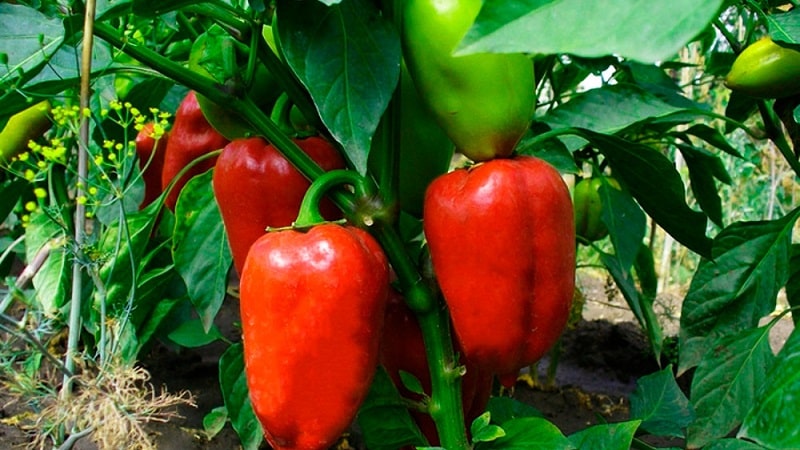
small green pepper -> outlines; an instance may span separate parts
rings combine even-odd
[[[769,37],[764,37],[750,45],[741,52],[735,60],[725,80],[726,86],[732,90],[741,92],[754,97],[763,98],[780,98],[800,93],[800,52],[777,44]]]

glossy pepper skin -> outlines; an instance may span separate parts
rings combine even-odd
[[[142,207],[149,205],[160,196],[163,191],[162,182],[162,174],[164,163],[166,147],[168,140],[168,133],[164,132],[159,138],[154,137],[154,122],[147,122],[137,134],[135,141],[135,148],[145,187],[145,191],[144,198],[141,204]]]
[[[598,241],[608,235],[608,228],[602,220],[602,212],[603,208],[602,199],[599,192],[600,187],[604,185],[611,186],[616,189],[620,189],[619,183],[614,179],[610,177],[594,177],[580,180],[575,186],[573,192],[573,200],[575,219],[576,235],[590,242]]]
[[[166,188],[184,167],[196,159],[210,152],[222,149],[229,141],[215,130],[205,119],[198,103],[195,91],[190,91],[178,107],[165,151],[164,164],[162,175],[162,186]],[[214,166],[216,158],[210,158],[192,167],[186,174],[176,181],[174,186],[167,195],[165,204],[169,209],[174,210],[180,190],[193,176],[203,173]]]
[[[254,243],[247,257],[241,279],[241,310],[246,376],[253,408],[264,429],[267,440],[276,449],[323,450],[329,448],[350,425],[367,393],[378,364],[378,355],[389,285],[388,263],[378,243],[365,231],[358,228],[330,223],[316,226],[306,232],[287,230],[267,233]]]
[[[381,346],[380,361],[403,396],[415,400],[420,400],[421,396],[410,391],[404,387],[400,375],[400,370],[409,373],[418,379],[426,393],[431,393],[431,379],[422,332],[416,318],[399,293],[391,289],[388,303]],[[468,425],[485,410],[491,393],[493,376],[467,361],[465,362],[466,372],[462,380],[462,401],[465,421]],[[430,444],[434,446],[440,445],[435,424],[429,414],[413,410],[411,414]],[[458,347],[455,352],[460,353]]]
[[[303,198],[311,183],[272,145],[260,137],[234,140],[225,146],[216,163],[213,175],[213,188],[231,248],[235,268],[238,274],[242,274],[246,256],[251,245],[266,232],[267,227],[289,227],[297,216]],[[346,163],[337,149],[321,137],[311,137],[304,139],[296,139],[295,143],[325,171],[344,168]],[[341,219],[342,214],[330,200],[324,200],[320,206],[322,215],[329,220]]]
[[[521,54],[477,54],[455,57],[451,54],[474,21],[482,5],[482,0],[405,0],[403,4],[403,19],[401,36],[404,55],[410,74],[421,95],[438,119],[439,123],[456,146],[456,150],[474,161],[483,161],[498,157],[509,156],[517,143],[529,126],[535,102],[535,78],[532,60]]]
[[[726,86],[732,90],[742,92],[753,97],[766,98],[778,98],[785,97],[800,93],[800,52],[779,45],[768,37],[763,37],[747,47],[738,55],[725,79]]]
[[[434,271],[451,314],[454,330],[466,358],[485,370],[496,373],[505,385],[511,385],[520,369],[540,359],[558,339],[568,319],[574,289],[575,265],[575,232],[571,197],[568,189],[557,170],[542,160],[524,155],[510,159],[497,159],[465,169],[459,169],[435,179],[426,192],[423,227],[429,247]]]
[[[53,125],[49,117],[51,106],[49,100],[44,100],[25,109],[11,116],[8,120],[0,133],[0,162],[4,161],[8,161],[19,154],[28,150],[28,144],[30,140],[35,139],[39,137]]]

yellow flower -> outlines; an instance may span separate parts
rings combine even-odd
[[[76,198],[77,204],[81,205],[85,205],[87,202],[87,197],[85,196],[79,196]]]
[[[41,199],[46,197],[47,195],[47,191],[43,188],[39,187],[34,189],[34,196]]]
[[[24,173],[24,175],[25,179],[29,181],[33,181],[35,177],[35,174],[33,170],[29,169],[27,169]]]
[[[37,203],[33,201],[29,201],[25,203],[24,208],[26,211],[31,212],[35,212],[38,207]]]

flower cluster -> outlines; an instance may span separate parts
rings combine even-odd
[[[62,171],[70,174],[71,185],[65,189],[77,204],[85,205],[87,217],[92,217],[98,208],[104,204],[121,198],[129,187],[136,162],[134,136],[130,136],[132,130],[139,132],[146,122],[154,121],[154,137],[158,138],[166,132],[169,124],[170,114],[151,108],[146,115],[129,102],[122,102],[113,100],[94,117],[89,109],[82,110],[76,106],[58,106],[51,110],[51,116],[54,126],[41,141],[30,140],[28,150],[12,158],[4,167],[8,172],[31,183],[34,196],[24,204],[24,213],[20,218],[24,227],[30,220],[29,214],[48,203],[48,189],[52,188],[47,181],[54,171]],[[86,146],[88,170],[86,179],[79,179],[76,168],[81,122],[85,119],[90,120],[92,135],[109,136],[123,136],[120,140],[110,138],[99,140],[90,139]],[[118,127],[121,132],[109,133],[111,127]]]

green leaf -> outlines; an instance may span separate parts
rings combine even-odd
[[[663,332],[660,324],[653,309],[653,298],[646,296],[642,296],[637,290],[630,269],[624,269],[621,265],[619,258],[604,252],[600,252],[601,261],[612,276],[616,284],[634,315],[647,334],[653,353],[655,359],[659,361],[663,342]]]
[[[690,185],[699,205],[712,221],[719,226],[723,228],[722,213],[722,202],[715,181],[715,177],[728,184],[732,182],[721,160],[715,155],[701,148],[680,144],[675,144],[684,157],[689,171]]]
[[[766,448],[748,441],[737,439],[729,438],[727,439],[721,439],[713,442],[703,448],[703,450],[763,450]]]
[[[203,428],[208,438],[211,439],[219,433],[224,427],[227,422],[228,416],[227,409],[223,406],[212,409],[203,418]]]
[[[800,43],[800,14],[798,10],[794,9],[785,13],[771,14],[766,17],[770,37],[774,40],[791,44],[796,44]]]
[[[8,59],[8,64],[0,65],[0,86],[12,81],[23,73],[27,73],[41,67],[58,49],[63,42],[64,30],[62,22],[56,18],[50,18],[30,7],[5,3],[0,3],[0,45]]]
[[[489,401],[486,408],[490,415],[492,422],[501,425],[513,419],[529,417],[538,417],[543,418],[544,414],[532,406],[510,397],[498,397],[492,396]]]
[[[219,210],[213,195],[211,181],[212,171],[208,171],[191,179],[181,191],[176,205],[175,214],[176,221],[173,237],[173,256],[176,268],[187,286],[187,292],[201,319],[205,330],[210,330],[212,322],[222,304],[226,294],[228,274],[232,259]]]
[[[582,0],[521,0],[513,2],[485,2],[473,26],[457,49],[457,54],[479,53],[483,52],[504,53],[560,54],[567,53],[587,57],[614,55],[649,63],[671,59],[684,45],[706,28],[717,15],[723,0],[709,0],[699,3],[694,0],[618,0],[612,5],[601,2],[586,2]],[[641,39],[644,32],[648,39]]]
[[[685,133],[695,136],[715,147],[733,156],[741,158],[742,157],[738,150],[727,141],[720,131],[705,124],[694,124],[685,131]]]
[[[106,288],[106,302],[109,307],[108,313],[114,315],[119,313],[128,314],[135,302],[138,273],[143,255],[149,242],[156,218],[155,206],[144,210],[129,214],[118,211],[117,219],[106,228],[99,246],[100,253],[109,257],[99,268],[99,275]],[[123,203],[116,203],[119,210]]]
[[[500,427],[496,425],[492,425],[490,422],[490,412],[485,412],[474,420],[473,421],[470,428],[470,432],[473,442],[489,442],[505,436],[505,431]]]
[[[413,393],[424,395],[424,390],[422,385],[420,381],[417,377],[410,373],[402,370],[400,370],[399,373],[401,381],[404,387]]]
[[[356,420],[363,433],[364,441],[368,449],[381,450],[393,450],[408,445],[419,446],[426,445],[427,441],[411,417],[407,407],[388,374],[381,365],[376,373],[365,401],[360,407]]]
[[[800,324],[800,244],[793,244],[791,247],[791,258],[789,264],[789,277],[785,287],[786,295],[790,307],[795,308],[792,312],[792,316],[793,322],[796,327]]]
[[[30,185],[27,181],[21,178],[12,178],[4,181],[0,186],[0,222],[4,221],[8,216],[16,205],[23,193],[30,189]]]
[[[185,321],[176,329],[169,333],[168,337],[174,342],[179,345],[190,348],[200,347],[222,339],[223,336],[217,327],[213,325],[207,333],[202,323],[199,319]]]
[[[219,377],[222,396],[233,428],[236,432],[245,450],[257,450],[263,440],[263,432],[260,424],[253,410],[247,386],[244,363],[243,346],[240,342],[229,347],[221,356],[219,362]]]
[[[767,375],[765,384],[754,400],[754,407],[744,419],[743,424],[737,436],[750,439],[768,448],[778,448],[783,449],[800,448],[800,429],[797,425],[800,420],[800,410],[797,406],[797,400],[800,396],[800,332],[795,329],[779,352],[772,368]]]
[[[401,53],[399,37],[393,25],[379,12],[374,3],[367,0],[348,0],[329,7],[314,1],[278,0],[277,5],[278,18],[277,31],[286,60],[296,75],[308,90],[326,127],[342,146],[351,163],[362,175],[367,169],[367,159],[373,135],[399,81]]]
[[[588,129],[599,133],[612,134],[617,133],[635,124],[654,118],[663,118],[685,110],[684,106],[673,105],[635,85],[626,84],[604,86],[582,93],[537,119],[554,129],[575,127]],[[576,136],[568,136],[560,138],[571,151],[577,149],[585,145],[585,140]]]
[[[139,346],[137,352],[141,352],[143,348],[145,348],[164,322],[171,314],[173,310],[179,303],[186,299],[173,299],[167,298],[157,303],[150,313],[137,330],[137,335]]]
[[[67,300],[67,292],[71,283],[70,278],[71,267],[69,263],[72,259],[66,252],[66,237],[64,229],[51,220],[49,216],[40,209],[30,214],[30,222],[25,233],[25,260],[29,265],[42,252],[48,252],[46,259],[34,276],[32,282],[35,292],[35,297],[39,305],[40,310],[49,316],[54,316]]]
[[[582,450],[626,450],[630,449],[636,431],[640,423],[639,419],[625,422],[595,425],[591,426],[569,436],[569,439],[576,448]]]
[[[800,210],[795,210],[783,218],[772,221],[740,222],[730,225],[718,234],[713,245],[713,260],[701,260],[683,303],[680,324],[680,357],[679,372],[697,366],[718,337],[736,334],[740,331],[756,327],[760,319],[774,310],[778,291],[787,283],[792,231]]]
[[[694,420],[695,415],[689,401],[678,386],[672,371],[673,367],[669,366],[659,371],[641,378],[637,382],[637,388],[630,396],[630,412],[631,418],[641,420],[640,428],[653,435],[681,438],[685,437],[686,427]]]
[[[615,255],[618,259],[622,268],[626,271],[633,265],[646,232],[646,216],[628,192],[617,189],[604,180],[603,184],[598,189],[602,207],[601,214],[601,219],[608,229],[610,237],[614,247]]]
[[[503,423],[502,427],[506,435],[490,442],[481,442],[476,444],[475,450],[571,450],[576,449],[556,426],[545,419],[535,417],[513,419]]]
[[[684,185],[680,175],[670,160],[660,152],[646,145],[631,142],[614,136],[596,133],[586,130],[581,130],[580,134],[591,141],[605,157],[611,167],[615,177],[625,185],[647,214],[667,232],[684,245],[701,255],[710,256],[711,241],[706,235],[707,220],[705,215],[690,208],[686,202]]]
[[[687,443],[694,448],[699,448],[717,439],[727,436],[731,430],[740,424],[756,400],[756,396],[765,380],[766,373],[772,365],[775,359],[769,344],[770,325],[757,328],[749,329],[732,336],[725,336],[716,341],[713,347],[705,354],[694,375],[691,390],[691,396],[697,419],[689,425]]]

